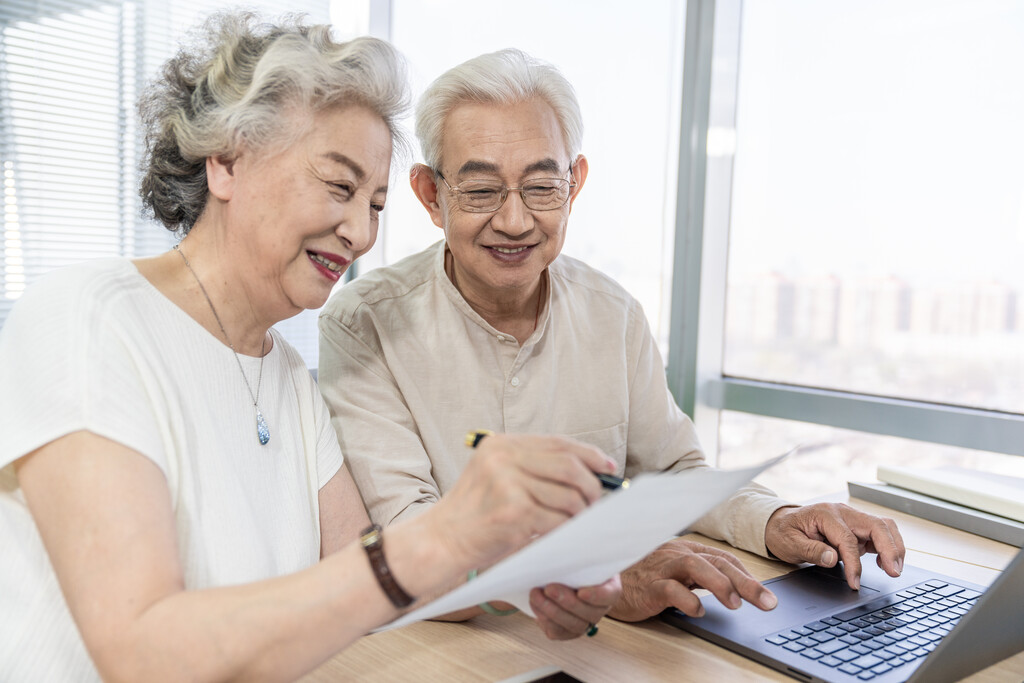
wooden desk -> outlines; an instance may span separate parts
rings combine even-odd
[[[655,620],[630,625],[605,618],[596,637],[563,642],[549,642],[529,617],[520,614],[508,617],[482,616],[463,624],[422,622],[399,629],[366,636],[304,679],[305,683],[340,681],[497,681],[553,665],[586,682],[661,681],[793,681],[780,673]],[[869,512],[896,519],[909,551],[905,562],[987,586],[1017,553],[1014,547],[972,535],[856,499],[852,504]],[[1024,652],[965,679],[974,683],[1021,683],[1024,679]],[[734,550],[754,576],[763,581],[791,570],[791,566]],[[693,534],[693,539],[721,547],[728,546]]]

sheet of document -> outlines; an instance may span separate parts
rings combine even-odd
[[[506,558],[473,580],[432,602],[378,629],[386,630],[490,601],[506,601],[532,616],[528,596],[533,587],[556,583],[577,587],[599,584],[638,561],[666,541],[676,536],[763,471],[789,455],[792,450],[760,465],[734,470],[704,468],[675,474],[646,474],[633,478],[628,488],[611,492],[575,517]]]

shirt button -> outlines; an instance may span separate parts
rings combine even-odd
[[[520,383],[520,381],[518,377],[514,377],[510,380],[510,384],[514,387],[517,387]]]
[[[503,342],[507,339],[504,336],[499,334],[498,336],[497,334],[497,339],[499,342]]]

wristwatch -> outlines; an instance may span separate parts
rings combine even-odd
[[[374,524],[362,532],[360,542],[366,552],[375,577],[384,592],[395,607],[401,609],[411,604],[415,601],[397,582],[388,565],[384,556],[382,530],[379,525]]]

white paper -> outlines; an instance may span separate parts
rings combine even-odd
[[[386,630],[491,601],[505,601],[533,617],[529,604],[529,592],[534,587],[555,583],[576,587],[600,584],[644,557],[666,541],[676,536],[763,471],[788,456],[791,451],[759,465],[736,470],[704,468],[676,473],[643,474],[632,479],[628,488],[611,492],[581,513],[497,564],[475,579],[430,603],[378,629]]]

